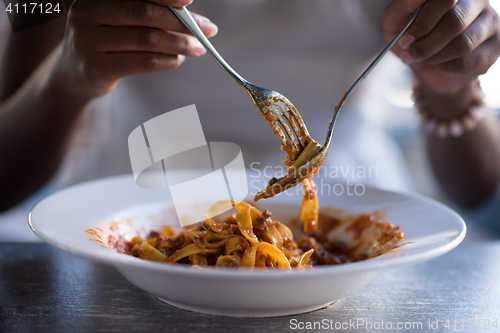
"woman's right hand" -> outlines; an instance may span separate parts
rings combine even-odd
[[[167,6],[180,7],[190,4],[193,0],[76,0],[69,12],[65,36],[59,47],[59,54],[55,63],[57,76],[64,83],[64,87],[80,97],[90,98],[99,96],[110,92],[121,78],[133,75],[174,69],[181,65],[186,56],[200,56],[206,52],[203,47]],[[207,37],[215,36],[218,28],[205,17],[192,14]]]

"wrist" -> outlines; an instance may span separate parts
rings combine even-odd
[[[415,106],[420,110],[424,110],[436,118],[445,121],[453,119],[463,114],[466,109],[472,104],[477,104],[484,105],[483,101],[484,95],[481,89],[478,79],[472,80],[459,89],[451,93],[443,93],[437,92],[420,80],[416,78],[413,83],[413,97],[415,102]]]
[[[451,137],[458,137],[467,132],[473,131],[477,125],[486,115],[486,107],[483,100],[484,96],[477,79],[472,81],[457,91],[452,93],[438,93],[418,80],[414,81],[414,92],[413,97],[426,131],[430,134],[434,134],[438,137],[442,138]]]
[[[116,82],[92,80],[85,78],[83,67],[82,63],[75,62],[75,55],[71,55],[71,52],[67,51],[62,42],[53,52],[48,60],[48,65],[50,68],[47,83],[47,87],[54,92],[61,93],[73,103],[86,104],[92,100],[107,94],[114,88]]]
[[[70,70],[64,65],[65,61],[61,45],[59,45],[47,58],[41,69],[38,84],[38,90],[42,91],[43,98],[48,105],[56,105],[68,110],[83,109],[87,103],[88,103],[95,97],[89,94],[85,94],[83,89],[79,89],[75,79]]]

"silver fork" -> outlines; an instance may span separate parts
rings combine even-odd
[[[206,37],[197,24],[189,11],[185,8],[177,8],[169,7],[174,13],[188,28],[226,72],[250,95],[254,103],[259,110],[261,114],[271,126],[274,132],[280,139],[282,143],[281,147],[287,154],[288,167],[298,158],[301,153],[312,140],[310,136],[303,120],[299,113],[292,103],[283,95],[275,91],[259,87],[252,84],[233,69],[221,56]]]
[[[378,64],[410,26],[414,21],[420,12],[422,7],[419,7],[412,17],[399,33],[394,38],[377,56],[374,60],[343,96],[339,103],[335,108],[330,122],[326,138],[325,144],[319,149],[305,157],[307,161],[296,168],[288,172],[285,176],[281,178],[273,185],[268,186],[267,188],[256,195],[255,200],[256,201],[262,198],[269,198],[287,189],[295,186],[303,180],[309,177],[316,172],[325,160],[330,149],[334,126],[339,113],[346,101],[349,97],[359,85],[370,73]]]
[[[335,123],[339,113],[348,98],[360,84],[370,73],[389,51],[413,22],[420,12],[421,8],[418,9],[406,25],[390,43],[385,47],[345,94],[335,109],[329,125],[325,144],[322,146],[312,139],[307,130],[306,126],[297,110],[289,100],[278,92],[262,88],[251,84],[234,70],[227,63],[219,54],[205,36],[189,12],[186,8],[179,9],[171,7],[171,9],[177,16],[191,31],[218,63],[249,93],[254,103],[271,126],[274,132],[282,140],[282,150],[286,151],[288,156],[286,163],[289,168],[286,175],[264,189],[255,196],[255,201],[264,198],[269,198],[296,185],[316,172],[324,162],[329,151]]]

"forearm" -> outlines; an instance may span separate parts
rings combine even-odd
[[[472,130],[466,131],[461,135],[457,137],[449,135],[445,138],[439,137],[437,128],[427,134],[427,150],[432,169],[438,182],[444,191],[449,197],[462,206],[469,207],[480,205],[490,198],[495,191],[500,177],[500,125],[497,118],[488,111],[486,116],[478,122],[476,127]],[[426,113],[438,120],[437,124],[447,124],[454,119],[461,120],[466,115],[469,108],[477,102],[477,81],[473,81],[454,94],[439,94],[420,82],[419,95],[420,109],[424,108]]]
[[[54,175],[64,156],[72,132],[89,99],[80,97],[67,90],[62,80],[53,73],[54,62],[58,61],[60,49],[56,48],[21,87],[12,95],[0,105],[0,212],[8,209],[39,189]]]

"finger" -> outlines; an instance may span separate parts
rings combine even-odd
[[[187,6],[193,2],[193,0],[148,0],[162,6],[181,7]]]
[[[141,26],[184,33],[191,34],[189,30],[174,14],[169,7],[159,5],[152,2],[141,0],[101,0],[97,1],[84,1],[70,13],[70,17],[74,20],[79,20],[85,22],[90,18],[96,23],[101,25],[122,26]],[[200,27],[206,36],[210,37],[215,35],[218,31],[217,26],[210,22],[207,18],[193,13],[193,17]]]
[[[429,0],[424,5],[420,13],[413,23],[399,40],[399,45],[402,49],[406,49],[415,41],[429,34],[449,11],[453,9],[459,0]]]
[[[439,64],[463,57],[474,51],[479,46],[498,32],[499,21],[498,16],[491,11],[485,11],[464,31],[452,40],[449,44],[436,54],[425,60],[426,63],[433,65]]]
[[[413,60],[418,61],[424,60],[436,54],[444,48],[454,39],[466,30],[472,22],[474,22],[484,9],[484,2],[475,0],[477,1],[461,1],[452,9],[446,13],[431,32],[422,38],[418,38],[407,50],[407,51]],[[403,53],[401,56],[404,57]]]
[[[401,30],[408,22],[418,8],[424,4],[427,0],[394,0],[387,6],[385,10],[382,18],[382,22],[383,28],[385,32],[391,34],[391,39],[398,34]]]
[[[201,44],[195,37],[184,34],[147,27],[124,27],[102,26],[97,28],[95,35],[99,37],[92,42],[97,52],[109,52],[140,51],[169,54],[174,55],[180,54],[188,56],[200,56],[206,52],[204,48]]]
[[[406,49],[417,40],[427,35],[432,31],[447,12],[454,8],[458,1],[459,0],[427,0],[422,6],[422,10],[415,20],[405,33],[400,39],[398,44],[401,49]],[[416,9],[411,12],[409,10],[414,8],[417,0],[412,0],[408,1],[400,0],[399,8],[407,14],[405,23],[407,22]],[[404,23],[399,26],[400,30],[404,25]],[[419,0],[418,4],[423,2],[420,0]],[[391,14],[394,16],[397,14]]]
[[[91,80],[95,78],[99,80],[107,80],[111,82],[122,78],[128,76],[174,69],[181,65],[185,58],[183,55],[171,55],[159,53],[145,52],[113,52],[100,55],[86,66],[88,67],[87,77]]]
[[[151,0],[151,2],[153,2],[163,6],[182,7],[183,7],[187,6],[193,2],[193,0]],[[77,4],[81,2],[81,0],[74,0],[71,6],[71,8],[75,7]]]
[[[444,73],[465,74],[471,77],[475,77],[486,73],[491,66],[497,59],[500,52],[500,46],[498,35],[489,39],[474,51],[466,56],[434,66],[440,71]]]

